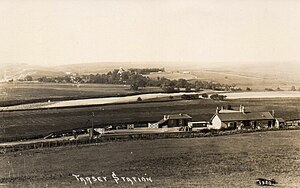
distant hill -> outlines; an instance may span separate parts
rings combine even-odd
[[[32,76],[34,78],[42,77],[43,76],[59,76],[64,75],[64,72],[59,71],[52,68],[45,67],[41,66],[24,64],[25,63],[16,63],[14,64],[2,64],[0,68],[0,80],[7,80],[11,79],[15,80],[19,79],[23,79],[28,75]]]
[[[193,73],[200,79],[211,79],[217,81],[221,83],[235,83],[241,87],[249,87],[261,90],[268,88],[276,89],[279,88],[289,90],[293,84],[298,88],[300,87],[300,76],[299,72],[300,68],[299,64],[295,63],[249,63],[247,64],[241,64],[226,66],[221,66],[219,67],[200,70],[194,70]]]
[[[121,67],[126,69],[133,68],[163,68],[163,66],[159,64],[152,63],[144,64],[146,63],[130,62],[100,62],[96,63],[90,63],[74,64],[64,65],[54,66],[53,68],[60,71],[65,72],[75,72],[80,74],[99,73],[106,73],[115,69],[119,69]]]
[[[153,74],[148,76],[156,78],[164,76],[171,79],[177,79],[181,78],[188,79],[197,79],[211,81],[215,81],[220,83],[229,84],[235,83],[239,87],[245,88],[248,87],[259,90],[263,90],[267,88],[277,89],[278,88],[289,90],[293,84],[298,89],[300,86],[300,74],[298,74],[300,67],[298,63],[283,62],[281,63],[249,63],[237,64],[230,63],[213,67],[208,63],[184,63],[162,62],[150,62],[146,63],[132,62],[101,62],[97,63],[89,63],[49,66],[30,65],[21,63],[0,65],[0,80],[7,79],[23,79],[26,75],[30,75],[34,78],[45,76],[61,76],[68,72],[83,74],[87,74],[106,73],[113,70],[122,67],[125,69],[132,68],[165,68],[166,72],[161,74]]]

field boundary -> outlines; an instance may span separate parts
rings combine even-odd
[[[34,149],[38,149],[58,147],[72,146],[76,147],[82,145],[97,145],[98,143],[111,142],[123,141],[138,140],[151,140],[155,139],[186,138],[191,138],[210,137],[231,135],[238,134],[251,133],[260,132],[275,131],[296,130],[300,130],[300,126],[295,126],[293,127],[289,127],[277,129],[274,128],[270,129],[259,129],[237,130],[229,130],[221,131],[213,130],[209,132],[205,133],[201,132],[179,132],[157,133],[150,133],[124,134],[104,135],[101,137],[95,139],[91,139],[87,138],[75,140],[56,140],[42,141],[22,144],[20,141],[20,144],[0,146],[0,154],[4,154],[10,152],[15,152]]]

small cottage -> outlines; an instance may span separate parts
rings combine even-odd
[[[192,119],[192,117],[186,114],[175,114],[173,115],[164,115],[163,119],[155,123],[149,123],[148,126],[150,128],[164,128],[177,127],[188,126],[188,121],[189,123]]]

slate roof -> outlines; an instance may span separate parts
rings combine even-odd
[[[186,114],[175,114],[171,115],[167,115],[167,117],[165,120],[164,118],[157,122],[159,124],[161,124],[171,119],[175,120],[184,119],[192,119],[192,117]]]
[[[248,112],[244,113],[240,112],[239,113],[233,112],[235,113],[227,113],[215,114],[215,116],[213,118],[217,115],[223,122],[226,121],[244,121],[249,120],[247,121],[264,120],[274,120],[274,118],[270,112]]]
[[[222,109],[218,112],[221,113],[240,113],[240,111],[232,110],[224,109]]]
[[[168,115],[168,119],[191,119],[192,117],[186,114],[176,114],[172,115]]]

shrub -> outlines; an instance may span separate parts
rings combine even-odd
[[[228,97],[224,95],[214,94],[209,97],[213,100],[225,100],[226,97]]]

